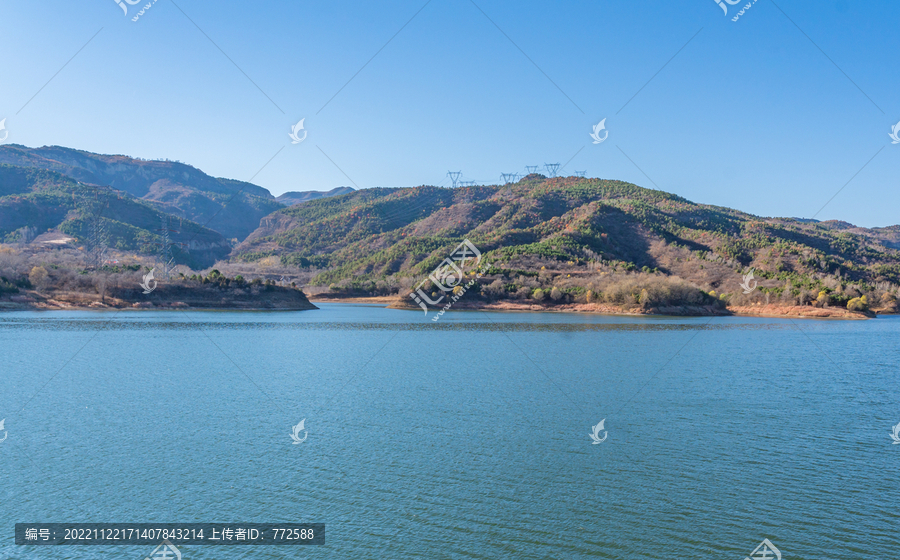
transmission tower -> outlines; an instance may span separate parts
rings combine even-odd
[[[584,178],[586,175],[586,171],[574,171],[575,175],[579,177]]]
[[[459,181],[459,185],[468,187],[469,186],[475,186],[477,183],[477,181]]]
[[[560,166],[560,163],[544,163],[545,166],[548,172],[548,177],[552,178],[556,177],[556,174]]]
[[[88,231],[86,237],[87,266],[94,268],[102,266],[106,257],[108,239],[106,227],[102,219],[102,214],[109,206],[109,189],[104,187],[82,185],[86,191],[79,194],[76,204],[87,224]]]
[[[528,173],[528,174],[532,174],[536,173],[539,168],[539,166],[525,166],[525,168]]]
[[[108,237],[106,227],[104,223],[98,215],[92,224],[90,239],[90,243],[92,250],[91,264],[95,267],[100,267],[105,263],[107,250],[108,250],[107,241]]]
[[[180,233],[177,231],[168,228],[168,214],[160,214],[162,228],[156,230],[160,232],[161,239],[159,256],[160,262],[160,278],[167,279],[169,274],[173,269],[175,265],[172,248],[175,246],[183,247],[185,244],[170,241],[170,233]]]
[[[459,183],[459,178],[461,175],[461,171],[454,172],[450,171],[448,171],[448,175],[451,179],[453,188],[457,187]]]
[[[517,182],[519,177],[517,173],[501,173],[501,183],[504,184],[513,183]]]

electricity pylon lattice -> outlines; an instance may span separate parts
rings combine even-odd
[[[108,239],[106,227],[102,218],[103,211],[109,207],[109,189],[104,187],[92,186],[81,184],[85,191],[80,193],[76,201],[77,206],[87,226],[86,240],[87,266],[96,268],[103,265],[108,247],[107,246]]]
[[[459,185],[462,186],[475,186],[477,183],[477,181],[459,181]]]
[[[548,177],[552,178],[556,177],[557,172],[560,166],[560,163],[545,163],[544,165],[548,172]]]
[[[458,186],[459,182],[459,178],[461,175],[461,171],[454,172],[450,171],[448,171],[448,175],[451,179],[452,183],[452,187],[455,188]]]
[[[518,181],[518,173],[501,173],[501,183],[503,184],[514,183]]]
[[[175,263],[172,248],[175,246],[183,247],[185,244],[171,241],[170,237],[170,233],[180,233],[177,231],[168,228],[168,214],[160,214],[162,228],[156,230],[160,232],[161,241],[159,242],[160,248],[159,258],[160,262],[160,278],[168,279],[169,273],[174,269]]]
[[[574,172],[576,176],[583,178],[586,176],[586,171],[576,171],[578,170],[574,171]]]
[[[525,168],[528,173],[528,174],[532,174],[536,173],[539,168],[539,166],[525,166]]]

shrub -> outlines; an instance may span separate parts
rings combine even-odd
[[[505,285],[503,283],[499,278],[483,288],[482,292],[487,296],[493,299],[503,297],[506,293]]]
[[[39,291],[46,287],[48,278],[48,272],[43,266],[34,266],[29,273],[29,281],[35,289]]]
[[[9,293],[18,293],[19,289],[4,277],[0,278],[0,294]]]
[[[649,308],[651,305],[651,300],[650,295],[646,288],[641,290],[639,298],[639,302],[642,308]]]
[[[694,286],[682,280],[662,277],[656,277],[637,275],[630,275],[625,277],[605,277],[592,283],[591,290],[596,301],[604,301],[611,304],[624,305],[640,304],[643,297],[649,306],[654,307],[685,305],[702,305],[709,302],[710,296]],[[642,294],[646,291],[647,295]]]
[[[558,301],[563,298],[564,294],[556,287],[553,287],[550,293],[550,296],[553,301]]]
[[[537,301],[542,301],[545,297],[545,291],[539,288],[535,289],[532,293],[532,299],[536,300]]]
[[[847,304],[847,309],[851,311],[867,311],[868,309],[867,299],[865,295],[861,296],[850,299]]]

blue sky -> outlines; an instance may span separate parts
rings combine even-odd
[[[498,2],[494,0],[387,0],[383,2],[215,2],[157,0],[136,23],[132,19],[144,4],[130,6],[126,17],[114,0],[50,2],[6,2],[2,6],[0,119],[5,118],[9,144],[61,145],[90,151],[187,162],[212,175],[255,182],[276,194],[291,190],[322,190],[344,185],[363,187],[449,184],[447,170],[462,170],[464,179],[496,184],[501,172],[522,172],[525,166],[570,161],[562,174],[584,169],[588,176],[624,180],[678,194],[694,201],[732,207],[762,215],[841,219],[865,226],[900,224],[900,144],[892,145],[888,134],[900,118],[900,74],[896,67],[900,6],[895,2],[759,0],[736,22],[731,20],[742,5],[730,6],[727,17],[714,0],[683,2]],[[591,144],[591,127],[605,117],[609,138],[600,145]],[[291,145],[288,132],[303,117],[308,136],[301,144]]]

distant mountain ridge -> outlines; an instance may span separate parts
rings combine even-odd
[[[57,232],[73,238],[82,246],[87,244],[97,219],[102,226],[104,243],[114,250],[153,254],[158,253],[161,240],[162,218],[166,217],[171,241],[175,243],[174,254],[177,263],[203,268],[227,256],[232,245],[219,233],[183,218],[162,213],[149,203],[124,192],[82,184],[68,176],[53,171],[0,164],[0,241],[11,243],[27,242],[35,236],[49,237],[45,232]]]
[[[267,189],[245,182],[212,177],[193,167],[179,162],[141,160],[122,155],[104,155],[57,146],[30,148],[21,145],[10,144],[0,146],[0,163],[57,172],[84,183],[107,186],[144,200],[160,210],[205,225],[227,237],[242,240],[258,227],[261,218],[282,207]]]
[[[297,191],[287,192],[277,197],[276,200],[283,205],[288,206],[302,203],[321,198],[325,198],[350,193],[356,191],[351,187],[338,187],[328,191]]]

